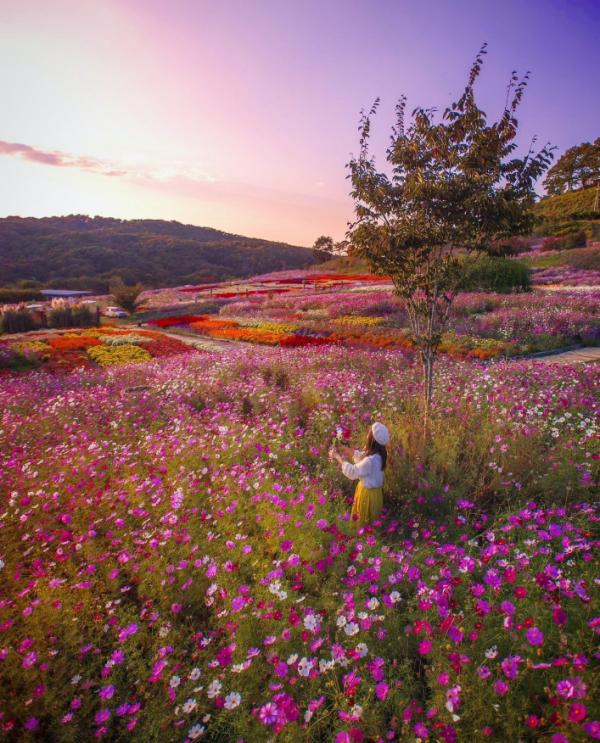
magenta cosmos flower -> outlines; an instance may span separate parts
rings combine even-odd
[[[540,629],[534,626],[528,629],[526,633],[526,638],[529,643],[533,646],[541,646],[544,640],[544,636]]]

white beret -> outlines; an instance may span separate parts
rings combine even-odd
[[[383,424],[379,422],[372,423],[371,430],[374,438],[377,443],[384,446],[389,443],[389,433],[387,427]]]

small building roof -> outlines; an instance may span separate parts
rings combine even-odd
[[[62,289],[43,289],[40,293],[45,296],[50,297],[69,297],[89,295],[93,292],[90,291],[72,290]]]

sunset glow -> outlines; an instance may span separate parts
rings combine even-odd
[[[374,141],[384,148],[396,98],[404,92],[412,105],[445,106],[460,93],[468,66],[483,41],[490,43],[481,85],[482,102],[493,116],[502,108],[506,83],[512,69],[533,72],[521,114],[523,147],[535,134],[563,149],[598,135],[600,72],[600,5],[596,1],[536,0],[528,3],[459,1],[331,2],[276,0],[205,2],[201,0],[4,0],[0,7],[0,54],[3,100],[0,128],[0,215],[43,216],[82,213],[128,218],[170,219],[309,246],[320,233],[341,239],[352,214],[344,165],[358,145],[356,128],[360,109],[383,97]]]

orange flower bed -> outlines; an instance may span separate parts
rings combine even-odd
[[[215,320],[208,318],[206,319],[200,320],[190,323],[189,327],[203,331],[211,329],[233,328],[238,326],[238,323],[232,320]]]
[[[259,343],[269,345],[277,345],[285,335],[280,333],[276,333],[253,328],[231,327],[224,327],[222,328],[207,328],[205,331],[208,335],[219,338],[243,341],[244,342]]]
[[[49,338],[47,341],[52,348],[57,351],[71,351],[84,350],[92,346],[100,345],[101,341],[96,338],[84,336],[80,337],[63,337]]]

